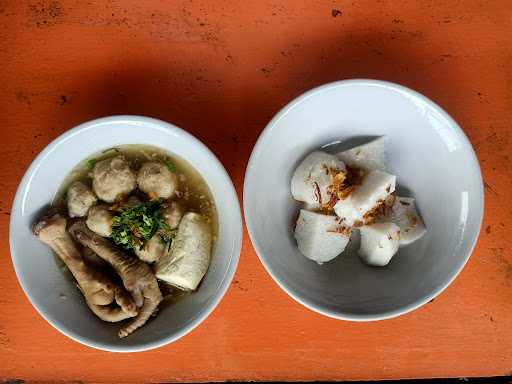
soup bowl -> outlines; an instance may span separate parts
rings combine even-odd
[[[34,160],[20,182],[12,208],[10,226],[10,245],[12,261],[21,287],[34,307],[53,327],[74,340],[91,347],[116,352],[131,352],[151,349],[175,341],[199,325],[214,309],[227,291],[237,266],[242,240],[242,224],[239,203],[233,184],[224,168],[212,152],[196,138],[178,127],[160,120],[138,116],[113,116],[86,122],[64,133],[47,146]],[[126,338],[121,339],[116,335],[121,325],[102,322],[91,313],[73,282],[62,271],[50,249],[32,234],[31,226],[55,197],[64,179],[77,165],[90,156],[103,150],[125,144],[142,144],[155,146],[188,162],[202,177],[210,189],[218,214],[218,234],[212,250],[211,264],[197,291],[161,310],[155,318]]]

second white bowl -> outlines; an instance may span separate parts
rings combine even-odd
[[[311,309],[334,318],[358,321],[378,320],[396,316],[412,310],[429,301],[449,285],[461,270],[469,258],[479,233],[483,212],[483,185],[478,162],[469,141],[454,120],[434,103],[415,91],[392,83],[370,80],[352,80],[333,83],[311,90],[288,104],[268,125],[260,137],[253,151],[246,171],[244,189],[244,208],[246,222],[252,242],[263,265],[278,284],[296,300]],[[304,156],[328,143],[382,135],[388,136],[388,171],[398,176],[397,184],[415,197],[428,230],[427,236],[400,251],[386,268],[374,268],[364,265],[357,257],[357,242],[353,242],[346,252],[329,263],[318,265],[300,254],[293,236],[294,219],[299,207],[290,196],[290,181],[293,171]]]

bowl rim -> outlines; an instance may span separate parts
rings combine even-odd
[[[480,234],[483,219],[484,207],[484,186],[480,166],[474,149],[465,133],[456,122],[446,111],[433,101],[417,91],[399,84],[387,81],[373,79],[357,78],[336,81],[324,84],[307,91],[295,98],[287,104],[273,117],[260,134],[250,156],[246,169],[243,188],[243,200],[244,218],[251,242],[261,263],[276,284],[298,303],[315,312],[334,319],[358,322],[376,321],[390,319],[412,312],[435,298],[445,290],[456,278],[464,268],[474,250]],[[478,223],[476,234],[471,240],[471,244],[469,250],[460,263],[457,269],[453,271],[448,279],[430,293],[408,305],[397,309],[383,312],[379,314],[365,314],[355,315],[351,313],[335,312],[302,297],[287,286],[286,282],[279,278],[274,272],[270,264],[267,260],[256,236],[247,203],[249,186],[256,164],[256,160],[263,148],[265,142],[281,119],[285,117],[289,112],[306,100],[323,92],[333,89],[348,86],[374,86],[386,88],[396,92],[417,98],[443,116],[457,133],[462,141],[464,147],[468,149],[472,160],[470,165],[477,173],[480,188],[477,190],[480,209],[477,213]]]
[[[196,328],[213,312],[228,290],[234,277],[239,261],[242,244],[243,232],[243,227],[240,203],[233,182],[221,162],[207,146],[194,136],[183,129],[159,119],[136,115],[114,115],[86,121],[68,130],[61,134],[49,143],[32,161],[20,181],[12,204],[9,226],[9,239],[11,260],[18,282],[29,301],[39,314],[44,319],[53,327],[66,336],[80,344],[100,350],[112,352],[140,352],[158,348],[176,341]],[[235,224],[236,232],[230,233],[234,240],[226,271],[222,277],[221,283],[212,297],[203,308],[201,308],[195,316],[176,332],[155,341],[133,346],[113,346],[106,342],[96,342],[86,338],[82,338],[75,333],[62,328],[49,318],[45,312],[31,295],[29,288],[25,286],[17,265],[17,259],[13,240],[15,236],[13,224],[17,212],[20,212],[23,196],[28,189],[28,185],[33,175],[43,163],[46,156],[58,146],[73,136],[86,130],[93,129],[101,125],[120,123],[124,121],[139,124],[151,129],[158,128],[182,137],[207,155],[214,166],[218,169],[221,176],[221,182],[226,184],[235,208],[237,219]]]

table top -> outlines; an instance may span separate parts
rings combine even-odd
[[[251,380],[325,380],[507,375],[512,372],[512,236],[507,235],[512,226],[512,135],[512,8],[509,1],[410,0],[316,1],[121,1],[36,0],[0,2],[0,143],[0,237],[0,379],[137,382]],[[177,342],[153,351],[134,354],[117,354],[98,351],[77,344],[56,331],[36,313],[18,285],[9,256],[8,225],[11,205],[19,180],[36,154],[58,135],[77,124],[93,118],[115,114],[137,114],[157,117],[181,126],[205,142],[221,160],[234,181],[240,200],[246,163],[256,139],[271,117],[286,103],[308,89],[327,82],[347,78],[376,78],[397,82],[420,91],[444,107],[461,125],[477,152],[485,179],[486,210],[480,239],[466,268],[451,286],[433,302],[405,316],[381,322],[355,323],[335,320],[313,313],[291,299],[273,282],[260,263],[245,230],[239,267],[232,285],[220,305],[201,326]]]

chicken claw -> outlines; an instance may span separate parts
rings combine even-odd
[[[89,230],[84,221],[78,221],[69,228],[69,232],[73,237],[76,240],[84,246],[89,248],[99,256],[110,264],[121,278],[126,289],[132,296],[137,307],[140,307],[138,314],[129,324],[119,331],[119,337],[125,337],[146,323],[149,318],[155,311],[163,298],[155,276],[149,266],[134,256],[123,252],[108,240]]]
[[[132,299],[128,293],[124,290],[118,287],[115,290],[115,300],[119,307],[104,306],[88,303],[91,310],[101,319],[108,322],[117,322],[133,317],[137,316],[137,309]]]
[[[110,311],[118,310],[123,313],[124,318],[135,317],[136,313],[133,301],[127,299],[128,295],[121,287],[119,287],[103,273],[86,263],[85,263],[79,250],[66,230],[67,220],[54,209],[51,209],[48,213],[39,220],[33,227],[33,232],[37,238],[49,246],[66,265],[73,275],[76,280],[78,287],[84,296],[87,304],[98,317],[105,320],[104,316],[100,314]],[[115,301],[122,307],[118,308],[105,307]],[[108,321],[121,321],[113,319]]]

